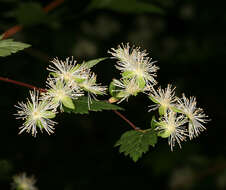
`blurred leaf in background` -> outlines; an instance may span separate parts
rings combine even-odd
[[[88,5],[88,9],[107,9],[116,11],[124,13],[155,13],[162,14],[165,12],[160,8],[150,3],[143,2],[139,0],[92,0],[89,6]]]
[[[12,40],[14,39],[7,39],[3,40],[2,37],[4,36],[0,36],[0,57],[3,57],[11,55],[13,53],[15,53],[26,48],[30,47],[31,45],[24,43],[20,42],[16,42]]]
[[[15,18],[16,18],[18,23],[23,25],[26,26],[30,26],[40,24],[45,22],[46,20],[47,15],[45,13],[41,5],[37,2],[25,2],[27,3],[21,2],[15,12]]]

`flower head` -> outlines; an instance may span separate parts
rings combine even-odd
[[[175,142],[177,142],[181,149],[181,143],[179,142],[186,140],[187,133],[186,135],[186,133],[187,131],[183,125],[187,122],[186,118],[182,115],[178,116],[177,113],[174,112],[170,110],[171,111],[167,111],[163,117],[162,117],[160,122],[158,124],[159,126],[155,129],[159,131],[159,135],[164,138],[168,137],[168,142],[170,146],[172,151],[173,151],[173,147],[175,146]]]
[[[79,86],[84,90],[91,93],[92,94],[97,95],[101,95],[105,94],[107,89],[106,86],[101,86],[101,85],[96,83],[96,79],[97,77],[94,73],[90,73],[88,79],[83,81],[84,82],[79,83]]]
[[[46,69],[52,72],[52,75],[56,78],[54,79],[59,79],[63,81],[63,80],[67,82],[74,82],[78,80],[83,80],[87,78],[88,71],[87,67],[86,69],[83,65],[76,64],[76,62],[77,61],[73,60],[73,56],[70,60],[69,56],[66,60],[66,61],[59,60],[58,58],[53,59],[53,61],[50,61],[55,65],[53,66],[51,65]]]
[[[21,174],[14,176],[13,179],[12,188],[16,190],[38,190],[34,185],[36,182],[35,178],[33,176],[29,177],[25,174],[27,173],[21,173]]]
[[[178,104],[178,109],[180,109],[182,113],[186,115],[188,117],[189,121],[189,127],[188,125],[189,135],[190,139],[197,137],[200,133],[206,129],[206,128],[202,125],[208,121],[207,116],[204,114],[203,109],[199,108],[196,107],[197,102],[195,97],[190,97],[190,99],[186,98],[184,94],[183,94],[181,99],[177,98]]]
[[[43,128],[48,134],[54,133],[54,129],[53,126],[57,123],[49,119],[56,117],[55,116],[56,112],[55,107],[55,105],[48,101],[41,101],[38,96],[38,92],[34,91],[35,92],[30,91],[31,101],[28,99],[27,103],[20,102],[15,107],[19,109],[16,115],[18,115],[17,119],[22,119],[26,121],[23,124],[20,128],[21,129],[19,133],[20,134],[25,131],[28,133],[31,133],[35,138],[37,133],[37,128],[39,128],[42,133]]]
[[[62,109],[62,105],[63,105],[69,108],[74,109],[74,105],[72,101],[72,99],[76,99],[78,96],[82,96],[83,94],[80,90],[78,86],[77,86],[72,83],[66,83],[62,81],[55,81],[54,79],[50,78],[49,77],[47,81],[47,85],[48,89],[47,92],[42,95],[41,99],[46,100],[53,102],[56,106],[56,107],[60,106],[61,111]]]
[[[117,98],[121,98],[121,99],[118,103],[122,102],[123,100],[127,100],[128,102],[128,98],[133,95],[135,96],[140,92],[142,92],[146,90],[142,88],[141,89],[135,78],[133,78],[131,79],[118,80],[114,79],[113,81],[113,85],[119,88],[120,89],[115,90],[117,93],[118,91]]]
[[[163,89],[162,89],[159,87],[157,91],[156,91],[153,87],[149,96],[151,100],[157,104],[158,105],[152,105],[150,110],[154,110],[160,108],[158,107],[162,107],[165,113],[169,107],[170,108],[173,104],[174,104],[176,100],[174,94],[175,96],[175,91],[174,93],[175,88],[172,89],[172,85],[168,84],[167,88]]]
[[[159,68],[155,65],[153,64],[157,61],[150,61],[153,59],[146,56],[149,54],[145,52],[147,51],[140,51],[140,47],[133,48],[135,47],[130,48],[129,44],[127,42],[127,45],[122,44],[121,46],[119,45],[117,49],[111,48],[112,51],[108,51],[113,57],[119,60],[117,64],[116,68],[120,70],[124,76],[130,78],[134,77],[139,79],[143,78],[147,84],[148,85],[153,85],[157,84],[156,80],[153,78],[156,77],[156,72]]]
[[[78,83],[79,87],[85,91],[88,92],[88,106],[90,109],[90,103],[92,103],[91,95],[94,99],[96,99],[96,95],[102,95],[106,94],[107,87],[105,86],[101,86],[101,84],[97,84],[96,81],[97,76],[93,73],[92,74],[90,71],[89,76],[87,79],[80,83]]]

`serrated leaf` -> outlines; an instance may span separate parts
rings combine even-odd
[[[64,111],[67,112],[72,112],[78,114],[88,114],[90,110],[91,111],[95,111],[112,110],[122,110],[124,109],[116,105],[108,103],[109,102],[103,101],[92,100],[92,103],[90,104],[90,108],[89,110],[88,103],[88,97],[81,97],[76,100],[73,101],[75,106],[75,109],[71,109],[67,108],[64,107]]]
[[[117,142],[116,141],[115,147],[118,146],[120,146],[119,151],[120,153],[124,153],[125,156],[129,155],[133,160],[135,162],[145,153],[149,150],[149,146],[153,146],[154,147],[157,142],[157,135],[155,131],[153,130],[147,130],[143,132],[132,130],[125,132]]]
[[[43,23],[47,20],[45,19],[46,15],[42,8],[42,7],[39,3],[35,2],[28,2],[24,3],[21,3],[18,8],[15,12],[16,19],[17,19],[19,23],[25,26],[29,26],[36,25],[42,23]]]
[[[82,65],[86,67],[88,69],[94,66],[100,62],[108,58],[105,58],[107,57],[103,58],[100,58],[91,60],[83,63]]]
[[[0,56],[4,57],[13,54],[11,53],[16,53],[18,51],[22,50],[31,46],[31,45],[24,43],[20,42],[16,42],[12,40],[14,39],[8,39],[4,40],[0,40]]]
[[[92,1],[89,6],[88,9],[99,9],[103,8],[112,10],[120,12],[137,13],[154,13],[163,14],[163,10],[160,8],[152,4],[148,3],[142,2],[139,0],[92,0]]]

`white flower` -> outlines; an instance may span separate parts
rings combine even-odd
[[[82,65],[76,64],[76,62],[77,61],[73,60],[73,56],[70,60],[69,56],[67,59],[66,57],[66,61],[59,60],[58,58],[54,58],[53,61],[51,61],[54,65],[55,66],[50,65],[47,69],[47,70],[51,71],[56,80],[58,79],[71,82],[75,82],[77,80],[83,80],[87,78],[88,76],[88,70]]]
[[[200,133],[206,129],[206,128],[202,125],[208,121],[207,116],[204,114],[203,109],[199,108],[196,107],[197,102],[195,97],[190,97],[190,99],[186,98],[184,94],[183,94],[181,99],[177,98],[178,104],[178,109],[188,117],[189,121],[189,125],[188,127],[189,131],[189,135],[190,139],[197,137]]]
[[[155,129],[159,131],[159,135],[164,138],[168,137],[168,142],[172,152],[175,145],[175,142],[177,142],[181,149],[181,143],[179,142],[186,140],[187,133],[186,135],[186,133],[187,131],[183,125],[187,122],[186,118],[182,115],[178,116],[177,113],[174,112],[170,110],[171,111],[167,111],[163,117],[162,117],[160,122],[158,124],[160,125]]]
[[[41,99],[51,101],[56,105],[56,107],[60,106],[61,111],[62,109],[62,105],[63,105],[69,108],[74,109],[74,105],[72,101],[72,99],[76,99],[78,96],[82,96],[83,94],[80,90],[78,86],[74,85],[74,83],[66,83],[62,81],[56,81],[52,78],[48,78],[47,80],[47,84],[48,90],[42,95]]]
[[[174,94],[175,96],[175,88],[172,89],[172,85],[168,84],[167,88],[163,89],[162,89],[159,87],[157,91],[153,88],[152,88],[149,96],[151,100],[155,103],[156,103],[156,105],[152,105],[149,107],[151,107],[150,111],[158,109],[160,107],[162,107],[164,111],[164,112],[174,104],[176,100]]]
[[[37,128],[39,128],[42,133],[43,128],[49,135],[54,132],[54,128],[53,126],[57,123],[49,119],[56,117],[55,116],[56,112],[55,110],[55,106],[51,103],[47,101],[41,101],[38,96],[38,92],[34,91],[35,92],[30,91],[31,101],[28,99],[27,103],[20,102],[22,103],[18,102],[19,106],[14,106],[19,109],[15,115],[18,115],[17,119],[21,119],[25,120],[22,127],[18,128],[21,129],[19,133],[20,134],[25,131],[28,133],[31,133],[35,138],[37,133]]]
[[[12,188],[16,190],[38,190],[38,188],[33,185],[37,182],[36,181],[35,178],[33,176],[29,177],[25,174],[27,173],[21,173],[21,174],[14,176],[13,179]]]
[[[119,88],[120,89],[113,90],[117,92],[118,92],[117,97],[117,98],[121,98],[121,99],[118,103],[122,102],[123,100],[127,100],[128,102],[128,98],[132,95],[136,96],[139,92],[142,92],[146,90],[141,88],[140,87],[135,78],[133,78],[131,79],[118,80],[114,79],[113,81],[113,85]]]
[[[101,86],[101,85],[96,83],[96,77],[97,77],[94,73],[90,73],[88,79],[84,80],[83,82],[79,83],[80,84],[78,85],[86,91],[96,95],[101,95],[105,94],[107,89],[106,86]]]
[[[156,80],[153,78],[156,77],[156,72],[159,68],[153,64],[157,61],[150,61],[153,59],[146,56],[149,54],[145,52],[147,51],[140,51],[140,47],[133,48],[135,47],[130,48],[129,43],[127,43],[127,45],[122,44],[121,46],[119,45],[117,49],[111,48],[112,51],[108,51],[113,57],[119,60],[116,67],[118,69],[123,73],[129,78],[135,77],[139,79],[143,78],[147,84],[148,85],[153,85],[157,84]]]
[[[80,88],[84,89],[83,90],[88,92],[88,106],[90,109],[90,103],[92,103],[91,97],[92,95],[92,98],[96,99],[96,95],[102,95],[106,94],[107,87],[105,86],[101,86],[101,84],[97,84],[96,82],[96,78],[97,76],[93,73],[90,72],[89,75],[88,79],[87,79],[82,82],[78,84]]]

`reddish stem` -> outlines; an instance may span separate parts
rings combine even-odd
[[[5,82],[12,83],[17,85],[26,87],[28,88],[37,90],[41,92],[46,92],[46,89],[40,88],[37,87],[29,84],[18,81],[3,77],[0,77],[0,80]],[[129,124],[133,129],[137,131],[141,131],[142,133],[142,130],[137,127],[123,115],[119,112],[115,110],[113,110],[116,115],[117,115]]]
[[[11,36],[12,36],[23,29],[23,26],[21,25],[16,25],[12,27],[5,32],[3,34],[3,39],[5,39]],[[52,2],[47,5],[43,8],[44,12],[48,13],[50,11],[54,9],[58,6],[64,2],[64,0],[56,0]]]
[[[5,32],[4,31],[3,38],[1,39],[5,39],[13,35],[22,30],[23,26],[21,25],[16,25],[12,27]]]
[[[13,80],[8,78],[2,77],[0,77],[0,80],[6,82],[15,84],[21,86],[27,87],[28,88],[37,90],[41,92],[46,92],[46,90],[42,88],[39,88],[35,86],[25,83],[18,81]]]
[[[47,13],[52,10],[56,8],[58,6],[64,2],[64,0],[56,0],[50,3],[46,6],[42,9]]]
[[[113,110],[116,115],[117,115],[129,124],[134,130],[138,131],[143,132],[140,128],[137,127],[129,120],[123,115],[119,112],[117,110]]]

